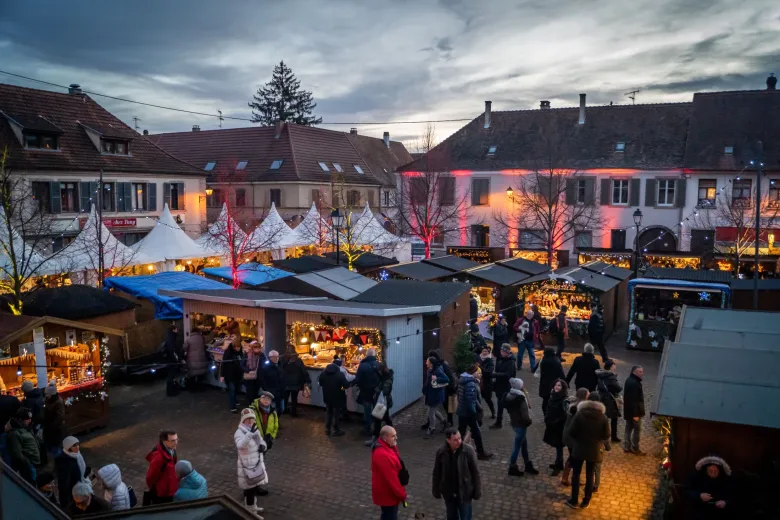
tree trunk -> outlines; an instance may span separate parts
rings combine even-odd
[[[425,249],[425,259],[429,259],[431,258],[430,253],[430,245],[431,241],[429,239],[424,241]]]

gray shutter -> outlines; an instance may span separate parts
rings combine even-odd
[[[611,179],[601,179],[600,196],[600,205],[610,205],[611,199]]]
[[[549,202],[550,197],[551,193],[551,178],[548,176],[543,176],[537,175],[537,187],[538,193],[544,200]]]
[[[91,201],[89,200],[91,195],[90,188],[90,182],[78,182],[80,198],[80,210],[85,212],[89,212],[91,208]]]
[[[117,183],[119,199],[117,202],[118,211],[130,211],[132,206],[131,205],[131,183],[124,182],[126,183]]]
[[[576,202],[575,195],[576,197],[576,189],[579,179],[580,178],[573,178],[565,179],[566,184],[565,197],[565,203],[568,205],[574,205]]]
[[[683,207],[685,206],[687,179],[677,179],[675,186],[675,207]]]
[[[177,183],[178,185],[177,196],[178,194],[178,206],[179,210],[184,210],[185,208],[185,186],[183,182]]]
[[[654,179],[647,179],[645,185],[646,183],[645,191],[646,189],[645,206],[652,207],[656,205],[657,201],[657,181]]]
[[[585,204],[589,206],[593,206],[595,202],[594,192],[595,184],[595,178],[591,177],[587,177],[585,180]]]
[[[61,203],[61,185],[60,181],[50,182],[50,211],[54,214],[58,214],[62,212]]]
[[[151,211],[157,211],[157,194],[156,190],[157,186],[156,182],[151,182],[147,184],[147,195],[148,199],[147,204],[147,209]]]
[[[168,204],[168,205],[170,209],[171,188],[170,183],[163,183],[163,200],[164,204]]]
[[[629,186],[629,194],[630,206],[639,206],[640,200],[640,179],[631,179]]]

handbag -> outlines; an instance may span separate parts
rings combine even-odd
[[[405,487],[407,486],[410,480],[410,476],[408,471],[403,460],[399,456],[399,460],[401,464],[401,469],[398,474],[400,484]]]
[[[308,386],[304,386],[301,392],[302,392],[303,399],[304,398],[310,398],[311,394],[311,392]]]
[[[375,405],[372,411],[372,415],[375,419],[380,420],[384,417],[387,410],[386,400],[384,394],[380,392],[379,396]]]
[[[263,480],[265,477],[265,469],[262,461],[258,461],[257,465],[253,468],[244,468],[247,479],[252,480]]]
[[[153,504],[156,498],[156,495],[153,490],[147,490],[143,492],[142,503],[142,507],[145,507]]]
[[[458,399],[457,394],[453,394],[455,395],[451,395],[448,397],[448,401],[447,412],[450,413],[456,413],[458,405]]]
[[[131,486],[128,486],[128,496],[129,498],[130,508],[132,508],[136,506],[138,502],[137,497],[134,490]]]

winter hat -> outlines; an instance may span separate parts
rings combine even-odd
[[[41,488],[46,485],[54,481],[54,476],[52,472],[48,471],[42,471],[37,474],[36,481],[37,488]]]
[[[241,413],[240,422],[243,423],[246,419],[250,418],[254,420],[255,418],[254,411],[249,408],[244,408]]]
[[[261,391],[260,397],[267,397],[271,399],[272,400],[274,399],[274,395],[271,392],[267,391],[263,391],[262,393]]]
[[[92,486],[88,483],[82,480],[75,484],[72,490],[72,494],[74,498],[83,498],[91,496],[93,491]]]
[[[79,440],[75,437],[73,436],[69,436],[62,440],[62,442],[63,450],[68,451],[73,445],[78,444],[79,444]]]
[[[511,347],[508,343],[504,343],[501,347],[501,351],[504,352],[511,353]]]
[[[33,391],[35,387],[34,386],[32,382],[33,381],[25,380],[22,384],[22,390],[25,394],[26,393]]]
[[[45,389],[45,394],[48,398],[57,394],[57,389],[56,382],[52,380],[53,381],[49,382]]]
[[[510,378],[509,382],[512,389],[518,390],[522,390],[524,385],[522,379],[518,378]]]
[[[185,477],[190,474],[193,470],[192,465],[189,461],[183,460],[179,460],[175,465],[175,471],[177,478],[181,479]]]
[[[342,361],[340,358],[336,357],[333,359],[333,363],[337,366],[341,367],[342,365]]]
[[[435,350],[430,350],[427,355],[428,359],[432,357],[437,359],[438,360],[442,359],[441,358],[440,354]]]

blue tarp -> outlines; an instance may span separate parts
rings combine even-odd
[[[247,285],[254,286],[258,286],[277,279],[293,275],[293,273],[259,264],[255,263],[247,263],[239,266],[238,275],[241,283]],[[233,281],[232,268],[228,266],[224,267],[204,268],[202,273],[212,276],[221,278],[231,282]]]
[[[104,280],[104,289],[115,289],[126,293],[137,298],[151,301],[155,307],[155,319],[166,320],[179,319],[183,317],[183,303],[181,298],[162,296],[158,294],[158,289],[181,290],[214,289],[232,290],[232,288],[225,284],[186,272],[166,272],[153,275],[145,276],[110,277]]]

